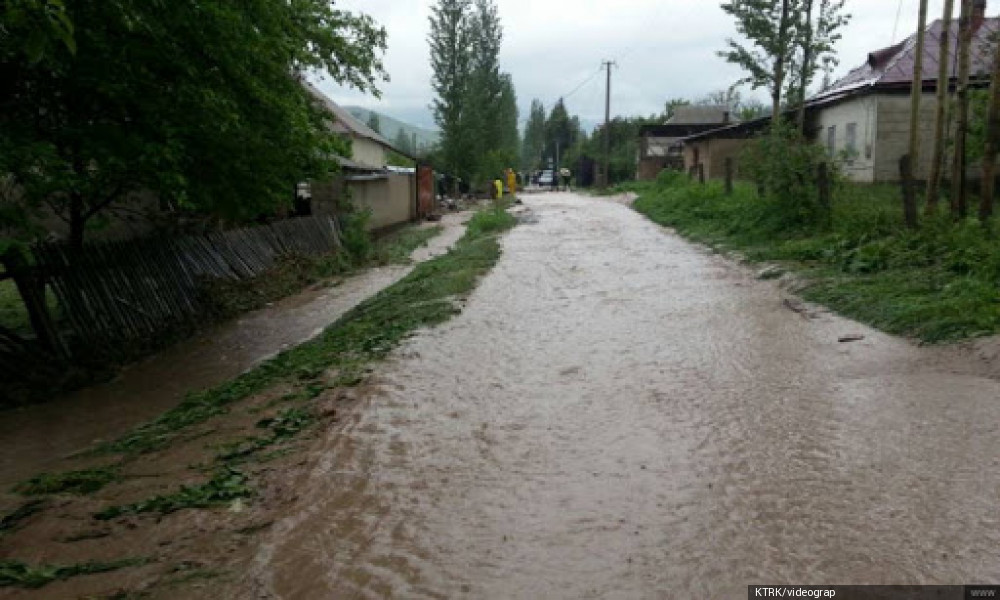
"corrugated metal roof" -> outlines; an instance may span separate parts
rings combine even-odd
[[[916,58],[916,32],[908,38],[897,44],[871,52],[866,62],[853,70],[827,90],[812,98],[810,102],[818,102],[832,96],[840,96],[855,90],[873,87],[897,87],[912,85]],[[970,73],[972,78],[988,78],[991,70],[994,40],[1000,30],[1000,18],[986,18],[973,36]],[[942,20],[937,20],[927,26],[923,53],[922,82],[933,84],[938,80],[940,42],[944,29]],[[959,24],[956,18],[949,28],[950,57],[949,74],[954,79],[957,75],[957,41]]]
[[[720,124],[735,122],[731,117],[731,110],[729,107],[720,105],[715,106],[711,105],[687,105],[675,107],[674,115],[665,124],[670,125]]]

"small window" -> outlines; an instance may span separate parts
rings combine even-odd
[[[857,123],[848,123],[846,126],[845,138],[846,136],[845,145],[846,151],[852,155],[857,153]]]
[[[834,155],[836,151],[836,126],[831,126],[827,128],[827,149],[830,156]]]

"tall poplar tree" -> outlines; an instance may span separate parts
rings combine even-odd
[[[543,103],[536,98],[532,102],[524,134],[521,156],[522,169],[529,170],[537,169],[540,165],[545,147],[546,136],[545,131],[546,116]]]
[[[441,132],[441,145],[444,168],[454,174],[468,179],[470,169],[469,154],[469,134],[464,127],[464,116],[466,109],[472,54],[470,46],[471,37],[468,13],[469,0],[439,0],[432,9],[429,38],[432,72],[432,86],[436,94],[432,107],[434,118]]]

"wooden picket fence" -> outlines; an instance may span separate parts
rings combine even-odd
[[[151,339],[181,324],[195,322],[205,315],[200,289],[205,280],[218,279],[241,280],[259,276],[272,268],[282,255],[318,256],[338,251],[341,245],[338,222],[330,217],[300,217],[266,225],[173,239],[157,238],[87,243],[82,250],[72,250],[61,244],[43,244],[34,249],[35,262],[56,295],[65,318],[63,330],[69,330],[73,339],[86,341],[70,347],[84,348],[102,344],[119,344]]]

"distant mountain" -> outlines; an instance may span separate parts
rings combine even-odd
[[[355,106],[349,106],[344,108],[362,122],[367,124],[372,113],[378,115],[381,133],[388,141],[395,143],[401,129],[411,140],[414,133],[416,136],[418,148],[423,148],[431,146],[437,143],[439,139],[438,132],[418,127],[404,122],[379,112]]]

